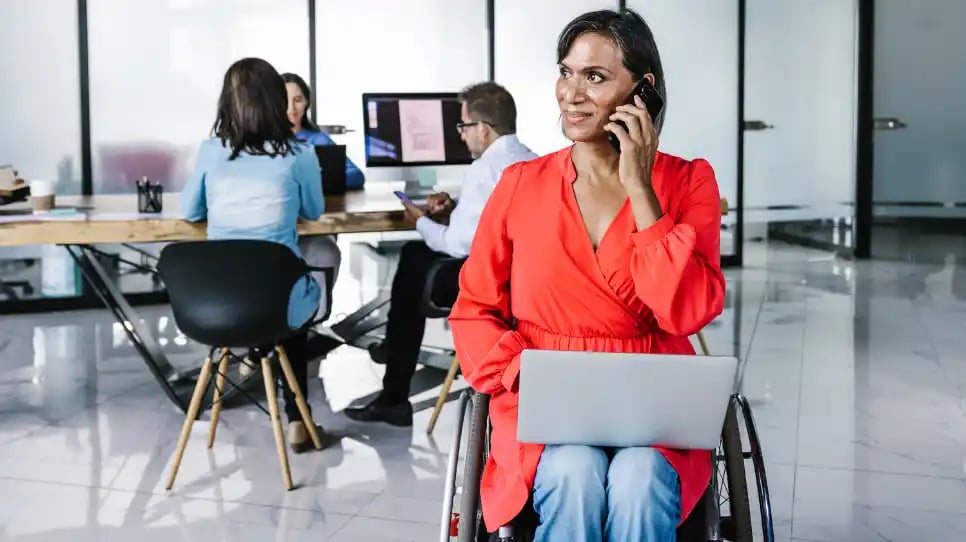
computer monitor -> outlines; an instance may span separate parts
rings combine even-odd
[[[471,163],[473,159],[460,137],[457,125],[461,120],[461,106],[456,93],[363,93],[363,103],[366,167],[389,167],[463,165]]]

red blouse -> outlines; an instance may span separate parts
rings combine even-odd
[[[491,395],[490,410],[492,425],[491,453],[484,470],[481,493],[485,523],[491,531],[511,521],[522,510],[531,492],[543,446],[517,442],[517,380],[521,350],[528,348],[612,352],[694,354],[688,336],[700,330],[722,311],[726,284],[719,265],[720,198],[712,167],[704,160],[689,161],[658,152],[651,181],[665,215],[648,228],[638,231],[628,199],[594,251],[571,187],[576,177],[569,147],[555,153],[507,168],[485,207],[468,259],[461,272],[459,297],[449,318],[463,375],[474,389]],[[682,519],[693,509],[710,481],[710,452],[660,449],[681,478]]]

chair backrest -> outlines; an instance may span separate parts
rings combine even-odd
[[[291,291],[297,280],[306,274],[305,265],[287,246],[269,241],[249,240],[213,240],[177,243],[166,246],[162,251],[158,268],[167,289],[177,325],[191,339],[212,346],[257,346],[273,344],[292,334],[288,324],[288,308]]]
[[[458,285],[453,279],[458,277],[466,258],[444,258],[433,263],[428,272],[423,291],[422,301],[423,311],[427,318],[438,318],[447,317],[450,313],[458,291]]]

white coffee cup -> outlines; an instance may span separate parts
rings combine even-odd
[[[48,196],[54,194],[54,182],[50,180],[32,180],[30,183],[30,192],[32,196]]]
[[[35,211],[49,211],[54,208],[54,182],[50,180],[33,180],[30,184],[30,193],[32,206]]]

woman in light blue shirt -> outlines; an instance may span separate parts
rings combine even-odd
[[[311,147],[295,139],[286,116],[287,97],[284,80],[268,62],[256,58],[247,58],[234,63],[226,73],[211,138],[201,144],[194,172],[183,189],[181,203],[183,216],[190,221],[207,221],[208,239],[259,239],[284,244],[301,257],[296,226],[298,219],[317,220],[324,210],[319,162]],[[315,279],[307,275],[293,287],[289,299],[288,322],[292,329],[300,328],[314,316],[318,310],[323,290]],[[288,440],[296,454],[309,449],[311,441],[287,385],[282,388],[289,423]],[[307,370],[306,333],[301,333],[283,344],[290,358],[302,393],[307,396]]]

